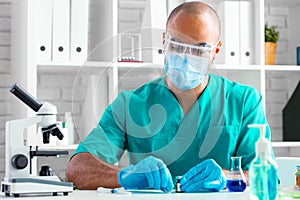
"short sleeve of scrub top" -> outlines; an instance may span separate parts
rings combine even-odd
[[[120,121],[121,120],[118,116],[114,115],[112,109],[113,105],[117,105],[121,109],[125,109],[123,100],[123,96],[121,93],[112,104],[107,107],[97,125],[85,139],[79,144],[77,149],[73,155],[83,152],[88,152],[94,155],[100,159],[110,164],[114,164],[119,161],[124,151],[126,139],[125,135],[124,130]]]

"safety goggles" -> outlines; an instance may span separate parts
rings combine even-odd
[[[212,57],[213,51],[218,43],[218,42],[214,44],[209,44],[205,43],[197,45],[193,45],[184,43],[179,40],[176,39],[171,37],[169,34],[167,34],[164,43],[164,50],[165,52],[184,53],[188,53],[195,56],[204,57]]]

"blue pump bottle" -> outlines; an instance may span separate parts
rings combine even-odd
[[[265,138],[265,134],[266,124],[252,124],[247,127],[252,128],[259,128],[261,137],[256,144],[256,155],[255,159],[251,162],[249,170],[249,175],[250,195],[250,199],[261,200],[275,200],[278,195],[278,179],[277,172],[278,166],[276,162],[271,155],[271,146],[269,140]]]

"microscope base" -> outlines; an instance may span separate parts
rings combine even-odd
[[[12,195],[15,197],[19,197],[20,194],[33,194],[48,193],[52,193],[53,197],[58,195],[58,193],[62,193],[65,197],[69,192],[73,192],[73,183],[69,182],[62,182],[55,176],[35,176],[37,177],[17,178],[9,178],[5,177],[3,181],[2,179],[1,186],[1,191],[4,192],[6,196],[10,196]]]

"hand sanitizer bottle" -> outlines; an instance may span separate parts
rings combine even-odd
[[[278,166],[276,162],[271,155],[271,148],[270,141],[265,138],[265,134],[266,124],[252,124],[247,126],[250,128],[259,128],[260,132],[260,138],[256,144],[256,155],[255,159],[251,162],[249,170],[249,175],[250,195],[250,199],[261,200],[274,200],[277,198],[278,190],[278,179],[277,172]]]

